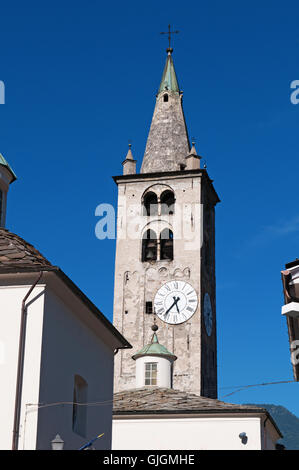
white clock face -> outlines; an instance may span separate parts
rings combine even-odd
[[[196,292],[191,285],[184,281],[169,281],[161,286],[157,292],[155,297],[154,304],[155,312],[160,319],[165,322],[171,324],[179,324],[188,320],[195,312],[197,307],[198,301]]]
[[[204,316],[204,321],[207,334],[210,336],[212,332],[213,320],[213,315],[211,303],[210,298],[208,293],[206,293],[204,297],[204,308],[203,312]]]

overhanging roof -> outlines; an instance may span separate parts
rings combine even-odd
[[[17,235],[3,228],[0,228],[0,274],[10,274],[42,272],[54,272],[69,288],[85,305],[95,316],[98,320],[102,322],[118,340],[122,346],[118,349],[132,348],[131,345],[102,313],[80,289],[59,267],[53,265],[33,246]]]

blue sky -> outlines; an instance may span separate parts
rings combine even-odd
[[[292,379],[286,324],[280,313],[283,300],[280,273],[286,263],[298,257],[299,215],[298,200],[299,146],[298,139],[299,107],[290,103],[290,82],[299,78],[299,61],[298,2],[250,1],[179,2],[175,0],[170,5],[155,1],[149,2],[50,1],[40,2],[30,0],[5,2],[1,4],[0,53],[0,78],[6,85],[6,104],[0,106],[0,149],[19,177],[11,187],[8,206],[7,227],[35,245],[52,263],[60,266],[107,316],[112,319],[115,241],[111,240],[99,241],[95,236],[95,208],[102,202],[116,204],[117,189],[111,177],[121,173],[129,138],[133,144],[133,153],[140,167],[157,91],[165,60],[166,38],[159,34],[170,23],[181,32],[174,40],[174,60],[180,85],[184,92],[184,109],[190,136],[195,136],[197,150],[206,160],[208,171],[221,200],[216,213],[217,232],[216,241],[219,389],[219,398],[234,390],[226,387]],[[284,405],[299,416],[298,383],[253,388],[230,396],[225,400],[237,403],[272,403]]]

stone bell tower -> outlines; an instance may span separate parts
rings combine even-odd
[[[118,188],[118,204],[114,304],[114,324],[133,346],[133,351],[121,350],[115,357],[115,392],[135,388],[136,378],[135,358],[137,353],[150,343],[150,329],[155,316],[159,331],[159,340],[176,359],[172,366],[172,388],[182,390],[213,398],[217,397],[216,303],[215,294],[215,229],[214,208],[219,200],[206,170],[199,167],[201,157],[197,154],[194,143],[190,145],[182,104],[182,93],[179,87],[172,56],[172,49],[168,48],[166,62],[156,99],[156,103],[140,173],[136,173],[136,164],[130,147],[123,164],[123,175],[114,178]],[[142,373],[139,369],[138,383],[142,383]]]

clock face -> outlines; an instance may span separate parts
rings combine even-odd
[[[204,321],[207,334],[210,336],[212,332],[213,320],[213,313],[210,298],[208,293],[206,293],[204,297],[204,305],[203,309]]]
[[[154,304],[155,312],[160,319],[165,322],[171,324],[179,324],[188,320],[195,312],[197,307],[198,301],[196,292],[190,284],[184,281],[169,281],[161,286],[157,292],[155,297]]]

